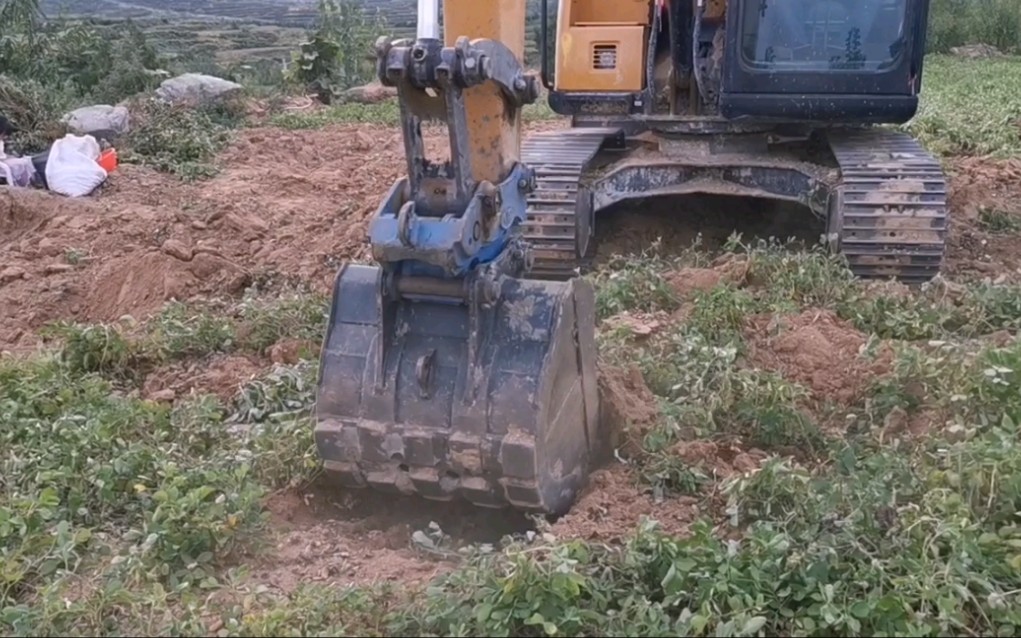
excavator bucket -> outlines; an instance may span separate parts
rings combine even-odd
[[[404,279],[392,281],[376,266],[346,265],[338,275],[321,363],[315,441],[327,472],[346,486],[447,501],[460,498],[483,507],[511,506],[521,510],[557,515],[567,512],[584,482],[598,436],[594,291],[588,282],[578,279],[562,282],[500,277],[475,290],[455,280]]]

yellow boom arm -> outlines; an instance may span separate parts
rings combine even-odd
[[[520,109],[508,113],[499,87],[491,82],[465,90],[464,96],[467,119],[471,165],[476,178],[498,183],[504,179],[520,156],[521,132]],[[487,39],[502,43],[519,60],[523,60],[525,39],[524,30],[526,19],[525,0],[445,0],[444,5],[444,40],[446,46],[453,46],[459,37],[467,37],[472,41]]]

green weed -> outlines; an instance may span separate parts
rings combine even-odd
[[[215,106],[201,108],[170,105],[154,98],[144,103],[142,121],[128,134],[123,161],[149,165],[158,170],[175,174],[184,179],[191,180],[210,177],[216,174],[215,156],[232,138],[232,129],[238,125],[239,117],[231,107]]]
[[[965,154],[1013,155],[1021,151],[1021,138],[1018,134],[1018,123],[1021,119],[1021,65],[1016,58],[995,58],[972,60],[942,56],[929,56],[926,61],[919,112],[904,128],[920,139],[930,150],[944,155]],[[973,108],[975,96],[982,96],[983,108]]]
[[[1021,231],[1021,220],[1015,215],[1006,211],[984,207],[979,208],[979,225],[986,231],[997,234],[1012,234]]]

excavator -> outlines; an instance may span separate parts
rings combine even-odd
[[[315,441],[325,471],[342,486],[556,516],[568,513],[606,451],[608,434],[600,419],[594,288],[586,277],[597,215],[616,204],[648,198],[675,198],[681,215],[686,194],[720,194],[795,203],[810,210],[826,229],[821,239],[861,278],[923,283],[941,272],[948,221],[946,181],[939,162],[896,126],[912,119],[919,104],[929,0],[559,0],[552,33],[548,0],[540,2],[540,70],[529,74],[524,65],[527,0],[427,0],[419,0],[416,38],[377,41],[377,78],[397,90],[406,166],[370,220],[368,235],[374,264],[344,264],[336,279],[318,378]],[[523,137],[522,109],[538,100],[545,89],[549,106],[571,125]],[[422,126],[432,123],[448,131],[449,157],[427,158]]]

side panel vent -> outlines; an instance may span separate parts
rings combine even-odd
[[[598,70],[613,70],[617,68],[618,64],[618,48],[617,44],[607,44],[593,44],[593,69]]]

